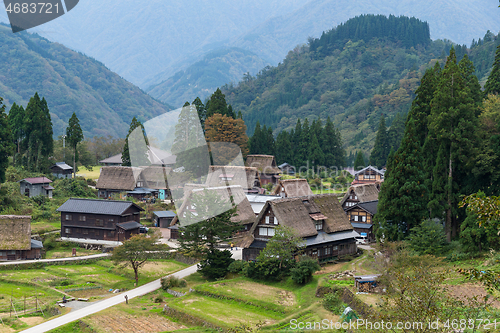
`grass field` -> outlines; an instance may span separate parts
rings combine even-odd
[[[100,174],[100,170],[101,166],[94,166],[93,165],[92,170],[87,170],[86,168],[82,167],[80,167],[78,172],[77,175],[77,176],[81,176],[85,178],[86,179],[94,179],[94,180],[98,179]]]

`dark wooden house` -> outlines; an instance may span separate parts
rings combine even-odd
[[[173,211],[154,211],[153,214],[153,218],[155,226],[156,227],[164,228],[168,228],[171,224],[176,215]]]
[[[330,194],[323,194],[310,196],[291,198],[285,198],[267,202],[250,232],[254,241],[243,249],[243,261],[255,260],[260,252],[275,233],[275,228],[280,225],[287,226],[293,229],[297,234],[303,238],[306,246],[305,254],[322,262],[332,260],[340,256],[354,254],[357,250],[355,238],[360,235],[354,230],[340,205],[337,196]]]
[[[384,171],[380,170],[375,167],[371,166],[368,166],[354,173],[354,181],[353,179],[352,185],[362,184],[375,183],[379,183],[383,181],[384,177]]]
[[[30,197],[30,198],[35,196],[42,195],[52,199],[52,192],[54,188],[50,185],[52,182],[51,180],[45,177],[35,177],[33,178],[26,178],[19,181],[21,194]]]
[[[375,241],[375,236],[373,232],[373,219],[377,211],[378,200],[373,200],[375,201],[370,201],[356,204],[355,206],[350,207],[346,209],[346,213],[354,229],[362,236],[366,236],[369,242]]]
[[[286,180],[280,180],[278,184],[274,189],[272,193],[273,195],[280,196],[284,198],[300,197],[305,196],[309,196],[314,195],[306,179],[288,179]]]
[[[5,215],[0,215],[0,261],[9,260],[41,259],[42,255],[43,246],[41,242],[31,239],[31,216]]]
[[[288,163],[284,163],[278,166],[278,167],[281,171],[283,174],[294,175],[295,175],[296,171],[295,172],[295,167],[293,166]]]
[[[122,201],[70,198],[56,210],[61,212],[61,239],[76,239],[83,240],[87,239],[104,241],[121,242],[138,233],[141,226],[140,221],[140,212],[144,210],[131,201]]]
[[[348,190],[342,199],[341,204],[344,210],[354,206],[359,203],[378,200],[379,190],[377,184],[373,183],[366,184],[362,184],[354,185],[350,186]]]
[[[271,184],[276,185],[281,177],[281,170],[277,166],[276,161],[274,156],[270,155],[247,155],[245,165],[248,167],[253,167],[258,169],[259,173],[260,182],[261,186],[271,183]]]
[[[64,162],[57,162],[57,163],[50,167],[50,169],[53,175],[57,178],[72,178],[73,168]]]

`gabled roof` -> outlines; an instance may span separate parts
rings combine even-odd
[[[378,200],[373,200],[375,201],[371,201],[359,203],[353,206],[346,208],[345,211],[347,211],[351,210],[355,208],[359,208],[367,212],[372,215],[375,215],[377,212]]]
[[[142,227],[142,224],[139,223],[135,221],[129,221],[131,222],[117,223],[116,226],[125,230],[131,230],[136,229]]]
[[[43,244],[42,242],[37,240],[31,239],[31,249],[39,249],[43,248]]]
[[[146,182],[145,186],[154,189],[163,189],[167,188],[166,176],[173,170],[169,167],[154,166],[150,166],[145,168],[141,171],[140,178]]]
[[[331,242],[339,241],[347,239],[350,239],[361,236],[356,231],[352,230],[341,231],[343,232],[330,233],[326,233],[320,230],[317,235],[312,237],[305,238],[305,246],[311,246]]]
[[[354,173],[356,174],[353,175],[357,175],[365,172],[366,171],[371,170],[376,172],[380,174],[380,175],[384,175],[384,171],[377,169],[377,168],[370,165],[366,167]]]
[[[361,203],[371,201],[378,200],[379,191],[375,183],[369,183],[367,184],[362,184],[354,185],[350,186],[348,190],[344,196],[341,201],[341,205],[343,205],[350,195],[353,190],[357,198]]]
[[[283,192],[286,197],[297,197],[314,195],[306,179],[288,179],[286,180],[280,180],[278,185],[275,188],[272,193],[274,195],[279,195]]]
[[[101,169],[99,178],[96,185],[96,189],[111,189],[116,190],[131,191],[135,189],[137,181],[142,170],[139,168],[128,167],[122,166],[105,166],[101,168]]]
[[[209,187],[230,186],[234,185],[238,185],[245,189],[251,189],[255,187],[255,180],[258,179],[258,172],[257,168],[240,166],[210,166],[209,173],[207,177],[206,184]],[[227,178],[231,178],[231,180],[221,180],[224,175],[226,179]]]
[[[247,155],[245,165],[248,167],[253,167],[257,168],[260,173],[269,174],[280,174],[281,170],[277,167],[274,155]]]
[[[254,223],[256,219],[255,214],[241,186],[230,186],[226,187],[212,187],[192,190],[188,195],[179,209],[176,217],[172,220],[171,225],[175,225],[178,221],[180,215],[181,217],[188,206],[193,195],[204,193],[215,193],[218,197],[222,199],[221,201],[226,203],[229,209],[231,206],[230,196],[232,196],[237,207],[236,216],[232,217],[231,221],[242,225],[247,224]],[[182,224],[182,217],[181,219],[181,226]]]
[[[310,237],[318,234],[315,225],[313,217],[323,215],[327,218],[324,221],[324,230],[327,234],[336,232],[352,230],[352,227],[347,217],[339,203],[336,195],[330,194],[322,194],[309,196],[292,198],[285,198],[272,201],[268,201],[257,218],[257,222],[252,227],[251,232],[252,234],[268,208],[272,210],[280,225],[284,225],[290,227],[296,231],[300,237]]]
[[[367,223],[351,222],[351,224],[354,228],[365,229],[369,229],[374,225]]]
[[[0,215],[0,250],[31,250],[31,216],[7,215]]]
[[[154,211],[153,214],[158,217],[163,218],[168,217],[172,217],[172,218],[176,216],[175,212],[171,211]]]
[[[120,166],[123,162],[122,161],[122,153],[118,153],[120,154],[115,155],[99,161],[99,163],[108,164],[120,164]]]
[[[37,184],[44,184],[51,183],[53,182],[49,179],[45,177],[35,177],[33,178],[26,178],[19,181],[17,182],[26,182],[32,184],[32,185]]]
[[[58,168],[62,170],[73,170],[73,167],[70,166],[64,162],[58,162],[49,168],[52,169]]]
[[[143,209],[134,203],[130,201],[105,200],[99,199],[92,199],[70,198],[64,204],[59,207],[56,211],[62,212],[83,213],[95,214],[110,215],[120,215],[122,214],[131,207],[135,207],[139,211],[143,211]]]

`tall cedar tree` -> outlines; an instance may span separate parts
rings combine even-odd
[[[325,155],[325,166],[329,168],[333,168],[338,167],[339,169],[346,164],[345,158],[346,158],[345,150],[342,148],[343,144],[340,132],[334,125],[329,116],[328,115],[320,140],[320,145]]]
[[[248,138],[246,134],[246,125],[242,119],[236,119],[220,114],[215,114],[212,116],[207,118],[205,125],[205,138],[208,143],[217,143],[219,142],[232,143],[238,146],[244,158],[248,155]],[[224,152],[223,149],[218,149],[218,158],[219,162],[214,161],[217,156],[213,155],[214,163],[220,165],[224,165],[232,161],[236,156],[230,146],[225,146],[228,148]],[[213,148],[211,144],[212,153],[214,153]]]
[[[199,97],[196,97],[192,104],[195,105],[198,115],[199,120],[202,128],[204,131],[204,125],[206,118],[207,111],[204,105]]]
[[[484,93],[487,94],[500,94],[500,44],[499,44],[496,49],[495,58],[492,70],[485,84],[484,89]]]
[[[458,231],[457,210],[457,205],[459,198],[458,188],[460,188],[460,175],[467,174],[475,154],[476,132],[478,125],[478,93],[476,83],[471,77],[473,70],[473,66],[465,55],[458,65],[453,47],[444,68],[441,73],[431,106],[431,113],[429,117],[429,134],[426,140],[439,147],[438,157],[433,170],[433,183],[438,185],[432,187],[431,201],[436,200],[445,207],[446,218],[445,229],[448,241],[455,237]]]
[[[76,162],[78,162],[78,153],[77,146],[84,138],[82,130],[80,126],[78,117],[76,115],[74,111],[69,121],[68,126],[66,129],[66,134],[68,143],[70,144],[74,151],[73,167],[74,173],[74,177],[76,177]]]
[[[263,154],[264,149],[263,144],[263,135],[259,121],[257,121],[254,131],[254,133],[250,139],[249,140],[249,148],[250,154]]]
[[[385,117],[382,115],[380,119],[379,126],[376,136],[375,143],[370,156],[370,165],[376,166],[381,169],[386,163],[389,152],[387,133],[386,125],[385,121]]]
[[[4,98],[0,97],[0,184],[6,181],[5,172],[8,166],[8,157],[12,154],[14,147],[13,143],[13,139],[11,130],[5,110],[5,106],[3,103],[3,99]]]
[[[250,154],[258,154],[275,155],[276,151],[276,143],[274,137],[273,132],[271,127],[266,127],[265,125],[261,127],[258,121],[257,122],[253,136],[249,140],[249,148]]]
[[[297,148],[298,159],[302,162],[295,165],[299,170],[301,166],[310,166],[309,156],[310,136],[309,131],[310,133],[310,128],[308,119],[306,118],[303,123],[302,128],[301,136],[300,136]]]
[[[218,114],[225,115],[235,118],[233,110],[228,110],[228,106],[224,95],[218,87],[217,90],[212,94],[210,98],[206,104],[206,117],[208,118],[218,113]]]
[[[292,135],[286,131],[281,131],[278,135],[276,139],[276,157],[278,165],[285,163],[293,164],[293,147],[291,139]]]
[[[390,128],[387,132],[387,143],[388,151],[389,153],[392,147],[396,151],[399,147],[403,138],[405,130],[405,123],[406,119],[401,113],[397,113],[391,124]]]
[[[21,150],[21,144],[23,139],[25,135],[24,127],[25,111],[22,105],[19,106],[14,102],[9,112],[8,120],[12,131],[13,140],[16,145],[16,151],[14,154],[14,161],[13,161],[16,166],[19,161],[16,159],[20,156]]]
[[[358,151],[354,162],[354,168],[356,171],[359,170],[363,169],[366,165],[363,152],[362,151]]]
[[[130,153],[135,150],[132,148],[139,148],[136,150],[143,150],[143,142],[147,145],[149,145],[143,124],[134,117],[133,116],[129,129],[128,133],[125,140],[125,144],[123,148],[122,155],[122,166],[132,166],[132,162]],[[142,130],[144,141],[142,142],[134,142],[137,140],[130,140],[133,141],[133,145],[138,147],[131,147],[130,142],[129,144],[129,139],[133,131],[140,126]],[[141,152],[143,151],[137,151],[138,156],[137,157],[140,163],[146,163],[142,165],[147,165],[147,151]]]
[[[399,149],[390,157],[387,171],[385,175],[385,180],[381,187],[379,198],[378,212],[375,218],[376,222],[375,226],[377,237],[392,241],[406,238],[409,234],[410,229],[418,225],[422,219],[427,215],[426,206],[428,195],[428,190],[424,183],[425,177],[425,173],[423,163],[422,148],[416,139],[417,134],[414,120],[410,118],[406,125],[405,135]]]
[[[40,100],[38,93],[35,93],[34,97],[31,97],[25,111],[25,126],[26,140],[23,141],[24,148],[27,152],[27,166],[29,170],[41,172],[46,170],[49,165],[48,157],[52,155],[53,149],[53,134],[51,118],[47,103],[45,99]]]

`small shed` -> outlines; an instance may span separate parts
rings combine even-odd
[[[73,168],[64,162],[57,162],[57,163],[50,167],[50,169],[53,175],[58,178],[72,178]]]
[[[380,274],[375,274],[373,275],[354,276],[355,282],[355,288],[356,288],[358,292],[371,292],[377,285],[378,279],[380,276]]]
[[[175,217],[176,215],[174,212],[169,210],[170,211],[154,211],[153,214],[154,224],[155,222],[155,227],[166,228],[168,228]]]
[[[42,195],[52,199],[52,192],[54,188],[49,184],[53,182],[51,180],[45,177],[36,177],[34,178],[26,178],[19,181],[21,194],[27,196],[31,198],[38,195]]]

